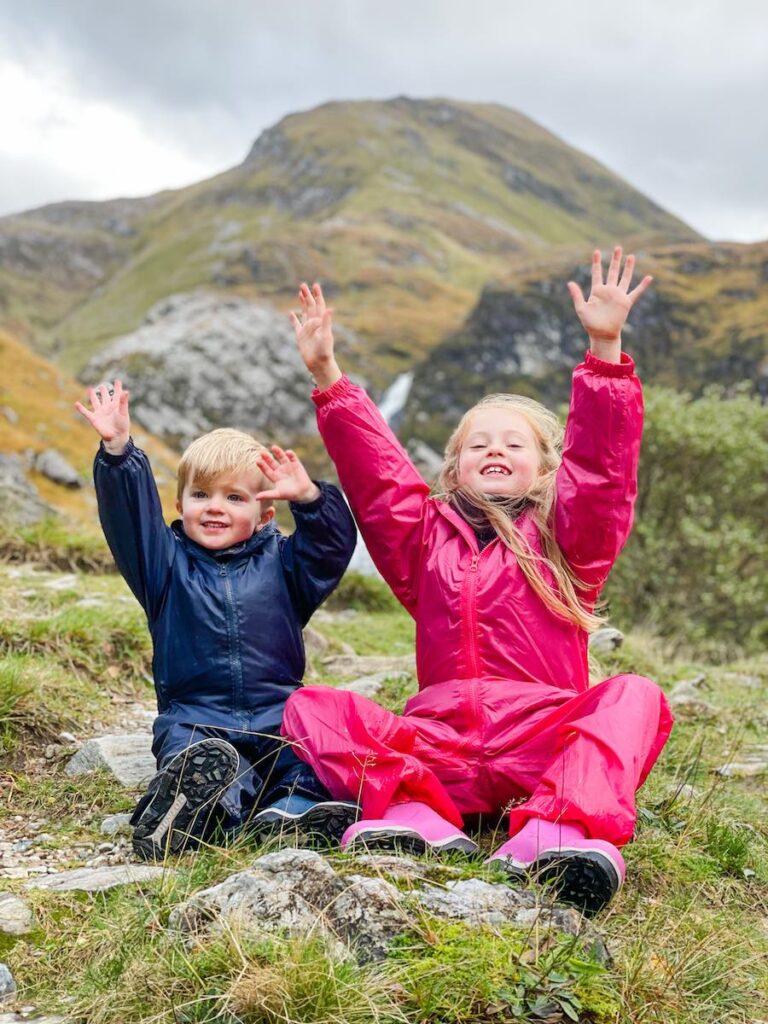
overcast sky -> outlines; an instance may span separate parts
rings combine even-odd
[[[59,200],[139,195],[194,182],[240,162],[258,133],[288,113],[334,99],[443,96],[456,99],[499,102],[519,110],[598,159],[708,237],[748,241],[768,238],[768,3],[761,0],[636,0],[629,5],[601,0],[331,0],[132,0],[130,5],[101,0],[0,0],[0,214]]]

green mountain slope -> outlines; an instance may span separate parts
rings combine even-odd
[[[573,149],[519,113],[498,106],[399,98],[385,102],[334,103],[288,117],[263,134],[240,166],[194,186],[142,200],[60,204],[0,221],[0,317],[32,343],[75,371],[109,339],[136,328],[146,311],[163,296],[203,286],[290,305],[294,284],[304,277],[323,279],[343,321],[369,343],[379,384],[412,362],[465,317],[483,284],[562,246],[584,247],[637,237],[658,243],[696,240],[695,233],[588,156]]]
[[[549,265],[514,274],[503,283],[487,287],[461,329],[449,335],[417,366],[402,423],[403,436],[417,436],[440,449],[463,412],[483,395],[497,391],[525,393],[554,407],[569,400],[571,371],[581,359],[588,343],[574,312],[565,282],[575,278],[588,290],[588,266],[575,264],[570,256],[550,258]],[[768,242],[751,245],[698,243],[694,245],[668,246],[638,253],[640,271],[654,274],[654,285],[633,310],[624,336],[625,348],[635,357],[642,380],[696,393],[712,382],[727,385],[750,379],[763,395],[768,395]]]

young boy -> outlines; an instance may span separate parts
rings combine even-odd
[[[76,402],[76,407],[103,439],[93,467],[101,524],[119,570],[146,612],[154,646],[153,669],[159,713],[154,723],[153,751],[159,769],[132,815],[134,851],[145,859],[158,859],[206,839],[218,826],[232,832],[246,825],[263,830],[291,823],[301,830],[337,838],[356,817],[356,805],[331,800],[314,773],[279,737],[285,701],[301,684],[305,663],[301,628],[338,582],[352,555],[356,537],[353,521],[337,487],[312,482],[295,453],[273,446],[271,454],[248,435],[232,430],[215,430],[191,443],[179,464],[177,509],[182,517],[169,527],[164,523],[159,497],[147,458],[131,441],[127,393],[117,379],[112,390],[105,385],[89,390],[90,410]],[[294,534],[285,538],[274,524],[273,500],[288,500],[297,525]]]

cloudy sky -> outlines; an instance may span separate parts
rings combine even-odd
[[[95,0],[0,0],[0,215],[63,199],[140,195],[193,182],[240,162],[258,133],[288,113],[334,99],[440,96],[502,103],[518,109],[598,159],[709,237],[748,241],[768,238],[768,4],[763,0],[636,0],[631,4],[592,0],[331,0],[133,0],[130,5]]]

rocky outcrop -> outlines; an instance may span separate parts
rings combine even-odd
[[[25,527],[33,524],[50,514],[55,514],[53,509],[42,500],[35,486],[27,479],[25,461],[17,454],[0,454],[0,524],[15,527]]]
[[[124,735],[104,736],[92,739],[83,744],[66,766],[66,773],[71,776],[77,776],[99,770],[109,771],[121,785],[133,789],[142,788],[156,772],[156,763],[151,751],[151,736],[148,732]]]
[[[298,353],[288,319],[269,306],[241,299],[199,291],[172,296],[153,306],[139,330],[113,341],[82,370],[81,379],[89,384],[119,377],[131,392],[131,410],[147,429],[176,446],[184,446],[202,433],[219,426],[237,427],[267,441],[314,431],[314,410],[309,398],[312,384]]]

